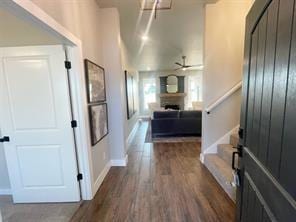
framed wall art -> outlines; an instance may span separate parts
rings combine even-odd
[[[132,75],[126,71],[125,72],[125,78],[126,90],[126,94],[127,112],[127,119],[133,118],[131,117],[136,113],[135,98],[135,90],[134,85],[135,83],[133,75]]]
[[[91,142],[93,146],[95,145],[105,137],[109,132],[108,127],[108,123],[107,104],[105,103],[101,103],[103,104],[99,104],[91,105],[89,107],[90,129],[91,133]]]
[[[105,77],[105,73],[104,68],[86,59],[85,58],[85,63],[86,81],[87,97],[88,103],[92,104],[95,103],[102,102],[106,101],[106,96]]]

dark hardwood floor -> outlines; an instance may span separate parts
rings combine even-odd
[[[127,167],[112,167],[105,179],[101,187],[92,201],[85,201],[73,217],[71,222],[102,221],[108,221],[155,222],[174,221],[178,222],[197,221],[207,222],[216,221],[227,222],[234,221],[234,217],[235,205],[228,197],[209,172],[199,161],[200,143],[196,142],[182,143],[160,143],[154,144],[148,143],[144,143],[147,126],[147,122],[142,122],[133,142],[129,148],[129,161]]]

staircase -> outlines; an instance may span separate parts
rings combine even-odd
[[[219,144],[217,147],[217,154],[206,154],[204,157],[204,163],[205,165],[232,200],[235,201],[236,193],[236,188],[230,185],[233,180],[232,167],[231,168],[232,160],[232,153],[236,151],[235,146],[236,148],[239,140],[238,135],[234,134],[229,137],[231,138],[230,139],[229,144]]]

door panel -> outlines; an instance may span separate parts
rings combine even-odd
[[[283,132],[283,141],[281,153],[281,157],[279,178],[281,182],[294,199],[296,199],[296,177],[291,175],[295,175],[295,169],[296,153],[295,144],[296,120],[295,116],[296,106],[296,49],[296,15],[294,10],[293,30],[290,55],[289,70],[287,90],[286,97],[285,118]]]
[[[279,11],[277,37],[277,42],[275,60],[274,80],[273,95],[271,113],[270,130],[270,134],[269,149],[267,166],[275,177],[279,177],[279,169],[281,158],[280,159],[281,154],[282,136],[285,111],[286,94],[287,82],[287,77],[289,66],[288,67],[289,62],[290,50],[291,38],[292,26],[294,7],[294,1],[288,0],[281,0],[279,6]]]
[[[262,92],[263,80],[264,72],[265,52],[266,32],[267,20],[267,16],[268,15],[264,14],[261,20],[260,24],[258,24],[258,29],[256,30],[258,33],[258,38],[255,40],[258,41],[257,46],[257,56],[253,55],[257,58],[256,67],[256,73],[254,73],[255,78],[255,82],[254,103],[253,116],[252,120],[251,118],[249,119],[253,121],[252,126],[252,131],[253,135],[251,141],[252,147],[257,156],[261,156],[262,155],[259,151],[259,139],[258,135],[260,134],[260,127],[261,129],[260,123],[261,119],[262,99]]]
[[[10,104],[11,115],[15,131],[16,130],[24,130],[49,129],[56,128],[56,117],[52,91],[52,84],[50,76],[50,70],[49,68],[50,64],[48,58],[37,57],[3,58],[3,64],[5,69],[4,73],[9,73],[5,75],[8,88],[8,92],[9,100],[14,102]],[[31,117],[33,112],[38,113],[43,113],[43,115],[35,115],[33,123]],[[32,82],[37,84],[30,88]]]
[[[4,48],[0,49],[0,95],[3,106],[0,111],[1,126],[3,135],[10,137],[10,142],[4,144],[5,151],[14,202],[18,203],[33,202],[65,202],[80,201],[80,196],[79,185],[77,179],[77,171],[75,149],[73,130],[71,127],[71,111],[69,98],[67,72],[64,66],[65,57],[65,53],[62,46],[44,46],[40,47],[30,47]]]
[[[245,148],[244,157],[245,169],[246,167],[245,176],[245,180],[252,184],[257,196],[258,197],[262,198],[262,204],[264,205],[265,211],[270,212],[269,214],[271,218],[275,218],[275,221],[295,221],[296,216],[296,212],[294,204],[294,200],[289,196],[281,185],[269,172],[256,158],[247,148]],[[250,219],[246,221],[251,221]]]
[[[258,193],[259,193],[256,187],[248,174],[246,174],[244,182],[244,188],[246,191],[245,199],[246,205],[246,209],[243,213],[242,217],[242,221],[273,221],[274,219],[273,215],[271,214],[270,210],[265,208],[265,204],[262,196],[259,196]]]
[[[296,106],[296,22],[295,0],[263,0],[255,2],[247,18],[245,59],[243,97],[241,127],[245,132],[240,142],[243,146],[242,159],[240,163],[242,179],[242,187],[238,189],[238,221],[282,221],[287,222],[296,220],[296,179],[295,175],[296,167],[295,163],[296,157],[295,145],[296,141],[296,118],[295,114]]]
[[[265,165],[267,162],[267,158],[269,139],[269,135],[271,112],[271,105],[273,93],[274,68],[275,57],[276,43],[277,38],[276,36],[277,28],[278,2],[273,2],[269,7],[267,13],[266,11],[267,23],[266,22],[267,27],[266,34],[264,68],[263,84],[262,88],[263,88],[262,98],[261,121],[260,127],[259,146],[259,153],[258,157]]]
[[[248,119],[247,126],[247,133],[249,136],[245,139],[247,140],[247,144],[251,144],[253,135],[252,131],[253,127],[254,104],[255,92],[256,84],[255,86],[256,76],[257,62],[258,42],[258,30],[256,30],[252,36],[251,40],[253,44],[252,43],[251,54],[250,74],[249,81],[249,96],[247,112],[247,121]],[[254,146],[249,149],[254,149]]]
[[[22,170],[21,171],[21,177],[22,183],[25,188],[36,188],[44,186],[50,187],[59,186],[63,186],[64,182],[64,178],[61,170],[62,166],[61,147],[56,145],[52,145],[42,146],[16,146],[17,154],[18,164]],[[50,172],[56,172],[49,174],[44,173],[44,169]],[[32,159],[33,156],[38,156],[39,158]]]

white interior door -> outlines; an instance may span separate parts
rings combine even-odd
[[[14,203],[40,202],[65,202],[80,201],[80,196],[79,185],[77,179],[77,169],[73,131],[71,127],[71,112],[68,87],[67,74],[64,64],[65,58],[65,53],[62,46],[40,46],[32,47],[0,48],[0,99],[1,103],[0,116],[0,124],[3,136],[9,136],[10,141],[4,143],[5,152],[9,173]]]

